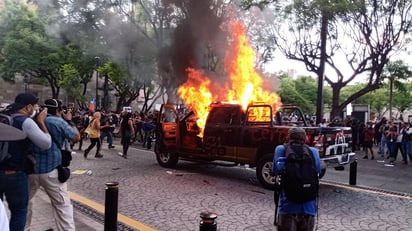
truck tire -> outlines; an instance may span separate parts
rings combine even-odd
[[[156,157],[157,161],[160,166],[168,168],[172,168],[172,167],[176,166],[177,162],[178,162],[178,158],[177,154],[173,153],[156,153]]]
[[[272,175],[273,158],[273,154],[265,154],[264,156],[259,159],[256,168],[256,175],[259,182],[264,188],[273,190],[274,188],[275,179]]]

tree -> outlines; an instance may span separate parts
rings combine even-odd
[[[388,62],[385,67],[382,76],[383,80],[387,79],[389,82],[389,118],[392,119],[393,96],[393,92],[394,88],[400,91],[400,93],[406,93],[406,89],[403,81],[407,80],[407,79],[412,77],[412,72],[406,64],[401,60],[399,60],[392,62]],[[405,106],[405,102],[407,105],[407,101],[403,100],[399,100],[398,102],[403,105],[400,107],[404,110],[406,109]]]
[[[64,89],[68,97],[76,101],[80,106],[84,106],[86,100],[82,92],[81,84],[80,86],[79,83],[81,80],[80,75],[76,69],[74,68],[72,64],[64,64],[62,68],[62,74],[63,78],[60,80],[58,84],[60,85],[62,89]]]
[[[331,118],[338,115],[348,104],[357,98],[379,88],[381,83],[383,68],[393,54],[402,48],[404,35],[411,29],[411,12],[412,2],[407,0],[382,1],[333,1],[329,0],[303,1],[299,0],[286,2],[274,1],[253,1],[245,0],[247,6],[257,5],[266,7],[271,2],[275,2],[275,8],[266,8],[274,11],[275,16],[278,16],[278,20],[273,20],[276,34],[274,39],[277,47],[287,58],[305,63],[308,71],[314,72],[320,80],[324,79],[333,89]],[[366,75],[367,84],[345,100],[340,101],[340,93],[343,87],[354,81],[356,76]],[[347,65],[337,61],[338,54],[346,59]],[[352,73],[347,73],[348,68]]]
[[[398,118],[401,116],[399,115],[404,115],[404,112],[409,109],[411,108],[412,102],[412,98],[410,92],[411,88],[411,84],[409,84],[405,86],[408,90],[404,92],[396,91],[393,94],[393,107],[397,109],[398,113],[396,114],[398,115],[393,117]],[[400,117],[403,119],[405,118]]]
[[[140,89],[130,89],[127,78],[127,72],[123,66],[112,62],[108,62],[99,67],[98,71],[102,76],[106,76],[112,81],[110,82],[116,91],[116,95],[118,99],[116,106],[116,112],[120,112],[123,106],[129,106],[134,99],[136,99],[139,94]]]
[[[316,105],[317,91],[316,85],[317,85],[316,81],[314,78],[307,76],[300,76],[295,79],[291,79],[287,74],[281,74],[279,78],[281,79],[281,87],[279,91],[280,96],[283,104],[292,104],[300,107],[305,113],[313,115],[315,113],[316,109],[314,105]],[[327,88],[325,96],[325,102],[331,102],[331,92]]]
[[[51,96],[58,99],[60,91],[60,83],[68,82],[64,80],[68,66],[64,66],[72,61],[74,56],[82,55],[78,51],[76,47],[66,44],[56,34],[50,33],[49,28],[46,28],[47,19],[40,17],[36,7],[24,4],[19,1],[6,1],[5,7],[1,13],[0,39],[1,55],[0,70],[2,78],[13,83],[16,75],[17,74],[25,75],[37,79],[37,82],[47,82],[51,89]],[[71,72],[66,76],[70,76],[75,72]],[[79,72],[75,73],[83,73],[83,71]],[[78,66],[74,65],[71,68]]]

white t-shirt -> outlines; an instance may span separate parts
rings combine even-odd
[[[28,118],[23,122],[22,126],[22,130],[26,133],[28,137],[34,144],[40,148],[40,149],[45,150],[50,148],[52,142],[50,134],[46,133],[43,132],[34,121],[30,118]]]
[[[1,199],[0,201],[0,230],[5,231],[9,231],[9,223],[8,216],[7,216],[5,208],[3,203]]]

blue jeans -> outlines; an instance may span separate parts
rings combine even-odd
[[[388,143],[387,141],[387,146],[389,153],[389,157],[393,159],[391,160],[395,160],[395,155],[396,145],[396,141],[389,141]]]
[[[113,136],[112,132],[105,132],[101,131],[101,135],[100,137],[102,144],[105,137],[107,137],[107,142],[109,146],[112,146],[113,144]]]
[[[10,220],[10,231],[23,231],[25,226],[27,214],[28,203],[29,199],[28,178],[27,174],[22,171],[17,171],[14,173],[6,174],[5,170],[0,170],[0,197],[2,200],[4,195],[11,213]]]
[[[405,141],[404,144],[405,150],[404,148],[405,154],[405,159],[407,162],[407,156],[409,156],[409,159],[412,163],[412,141]]]
[[[388,140],[384,135],[382,135],[381,142],[381,146],[380,151],[381,157],[384,157],[385,153],[385,146],[387,146]]]
[[[143,147],[147,147],[147,149],[151,149],[152,141],[151,134],[152,136],[152,130],[148,131],[144,131],[144,134]]]
[[[313,231],[314,229],[315,224],[315,220],[314,216],[304,215],[279,215],[279,222],[277,228],[278,231]]]

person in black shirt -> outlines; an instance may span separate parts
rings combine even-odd
[[[108,147],[110,149],[115,147],[113,144],[113,132],[115,128],[115,125],[113,121],[112,116],[111,114],[104,116],[104,118],[102,118],[101,125],[101,134],[100,138],[102,143],[103,143],[104,138],[107,137]]]

